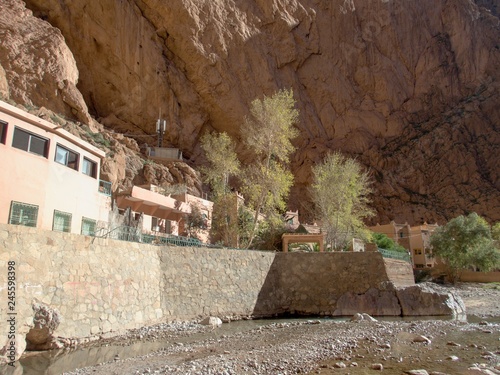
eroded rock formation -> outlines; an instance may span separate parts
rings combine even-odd
[[[27,0],[28,12],[20,0],[5,0],[0,6],[0,66],[0,91],[17,101],[43,106],[86,123],[94,118],[107,127],[134,136],[138,142],[154,142],[155,120],[159,115],[169,122],[165,143],[179,148],[195,163],[203,162],[197,139],[207,129],[226,131],[238,139],[240,126],[251,100],[280,88],[293,88],[301,115],[292,166],[296,182],[291,199],[304,214],[311,166],[319,161],[331,150],[339,149],[363,162],[373,173],[375,184],[374,203],[378,214],[374,221],[384,222],[391,219],[413,223],[445,220],[467,211],[475,211],[493,221],[500,220],[500,110],[498,105],[500,64],[499,0],[428,0],[418,1],[392,0],[303,0],[269,1],[131,0],[100,3],[86,0]]]

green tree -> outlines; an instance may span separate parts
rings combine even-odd
[[[229,192],[229,177],[238,175],[240,170],[240,163],[236,155],[234,143],[227,133],[224,132],[220,133],[206,133],[201,139],[201,145],[210,166],[200,169],[204,176],[204,181],[211,186],[212,192],[215,197],[223,196]]]
[[[378,247],[384,249],[397,251],[406,253],[407,251],[404,247],[400,245],[390,238],[385,234],[381,233],[373,232],[371,235],[372,240],[377,246]]]
[[[328,155],[322,163],[313,167],[313,175],[314,181],[311,188],[311,193],[321,225],[326,235],[326,242],[333,250],[342,250],[348,242],[355,236],[365,239],[369,238],[369,233],[364,224],[364,219],[373,215],[373,211],[369,206],[369,200],[368,195],[371,191],[369,175],[356,160],[344,156],[337,151]]]
[[[294,150],[291,140],[298,135],[298,131],[293,126],[298,119],[298,111],[295,107],[292,90],[281,90],[270,97],[265,96],[261,99],[256,99],[251,103],[250,114],[245,120],[241,133],[243,141],[252,154],[252,162],[247,165],[242,175],[242,190],[245,196],[247,204],[253,209],[254,213],[252,228],[245,247],[249,248],[252,244],[257,233],[259,217],[264,214],[267,221],[278,222],[281,213],[286,209],[286,199],[293,181],[293,177],[288,167],[289,157]]]
[[[198,238],[199,231],[206,229],[207,225],[206,220],[200,208],[197,204],[191,204],[191,212],[185,215],[185,219],[186,225],[186,230],[189,237]]]
[[[210,237],[212,242],[217,243],[221,243],[226,246],[237,246],[238,222],[236,210],[236,202],[229,188],[229,181],[230,177],[238,176],[240,172],[240,163],[236,155],[234,143],[227,133],[224,132],[219,134],[215,133],[206,133],[201,139],[201,146],[204,151],[208,162],[208,166],[200,169],[204,177],[204,182],[209,184],[212,190],[212,198],[214,205],[212,216],[212,225],[210,229]]]
[[[473,269],[483,271],[488,271],[500,265],[500,250],[496,247],[492,238],[490,227],[486,221],[476,213],[472,213],[467,216],[460,216],[451,220],[444,226],[437,228],[431,236],[430,243],[432,247],[433,255],[441,257],[445,263],[447,268],[447,276],[451,282],[455,282],[459,280],[461,271],[465,269]]]
[[[491,229],[492,237],[494,240],[499,242],[500,244],[500,222],[498,222],[494,224]]]

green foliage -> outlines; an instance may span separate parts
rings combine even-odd
[[[287,231],[284,222],[275,222],[265,221],[259,225],[257,234],[254,241],[252,248],[255,249],[263,250],[282,251],[282,235]]]
[[[390,238],[385,234],[381,233],[373,232],[371,235],[372,240],[379,248],[396,251],[403,252],[407,253],[407,250],[402,246],[398,244],[393,240]]]
[[[213,133],[206,133],[201,139],[201,146],[209,163],[209,166],[200,170],[204,176],[204,182],[209,184],[215,197],[214,200],[217,200],[217,197],[223,196],[229,192],[228,184],[230,176],[236,176],[239,174],[240,164],[236,154],[234,144],[228,134],[224,132],[219,134]]]
[[[293,177],[287,166],[290,154],[295,150],[290,140],[298,136],[298,131],[293,126],[298,119],[298,111],[294,108],[295,104],[292,90],[280,90],[271,97],[266,96],[262,99],[256,99],[251,103],[250,116],[246,119],[242,129],[242,138],[247,147],[254,155],[253,162],[246,167],[242,176],[243,192],[247,202],[254,211],[253,227],[248,242],[247,247],[251,246],[257,231],[259,215],[264,214],[268,220],[274,221],[286,207],[286,199],[293,181]]]
[[[249,164],[246,168],[243,175],[244,186],[243,191],[250,205],[260,214],[264,214],[268,220],[281,220],[280,213],[286,210],[286,198],[293,183],[293,175],[284,165],[274,160],[270,160],[269,165],[255,164],[256,165]]]
[[[369,206],[369,200],[368,195],[371,191],[369,175],[356,160],[345,157],[337,151],[328,155],[322,163],[313,167],[314,181],[311,188],[312,197],[315,204],[318,217],[326,234],[326,241],[333,250],[342,250],[353,237],[367,238],[368,234],[364,224],[364,219],[373,215],[373,211]]]
[[[472,269],[480,271],[488,271],[500,266],[500,251],[493,241],[490,227],[484,219],[475,213],[472,213],[467,216],[460,216],[451,220],[444,226],[437,228],[431,236],[430,241],[433,251],[433,255],[441,257],[445,262],[448,269],[448,277],[450,281],[455,282],[459,279],[460,271],[466,269]]]
[[[234,196],[228,193],[217,197],[214,203],[212,215],[212,224],[210,230],[210,239],[212,243],[218,243],[228,247],[236,247],[238,243],[238,233],[239,229],[238,224],[238,218],[235,205]]]
[[[191,204],[191,212],[187,214],[185,218],[186,222],[186,229],[188,233],[189,237],[198,238],[199,231],[206,229],[207,227],[206,219],[205,219],[199,206],[195,204]]]
[[[248,247],[249,240],[251,236],[253,228],[253,215],[245,206],[241,205],[238,209],[238,215],[237,219],[238,229],[238,242],[240,246],[244,248]]]
[[[84,134],[84,138],[92,144],[97,147],[105,151],[107,150],[102,148],[108,148],[111,146],[111,142],[103,136],[103,134],[99,132],[97,133],[93,133],[90,128],[86,125],[83,125],[82,128],[85,132]]]
[[[226,132],[218,134],[214,133],[206,133],[201,139],[201,146],[204,151],[209,165],[201,170],[204,177],[204,182],[208,183],[212,190],[212,198],[214,202],[214,207],[212,219],[212,225],[210,233],[211,241],[221,243],[227,246],[236,246],[238,234],[237,218],[233,216],[236,209],[233,205],[232,194],[229,188],[229,177],[239,175],[240,164],[235,151],[235,147],[233,142]]]
[[[299,133],[293,126],[297,121],[299,114],[298,110],[294,108],[295,104],[292,90],[280,90],[271,97],[264,96],[262,100],[256,99],[252,102],[250,110],[251,116],[246,119],[242,129],[242,133],[244,141],[255,154],[263,157],[266,161],[273,157],[277,160],[287,162],[289,156],[295,149],[290,140],[297,137]]]
[[[491,231],[492,238],[496,241],[500,242],[500,222],[497,222],[492,226]]]

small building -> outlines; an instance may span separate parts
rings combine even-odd
[[[376,226],[368,227],[371,231],[384,234],[395,242],[402,246],[411,252],[411,247],[410,238],[411,228],[408,223],[403,224],[399,224],[393,221],[388,224],[381,225],[377,224]]]
[[[105,153],[87,142],[75,136],[58,126],[0,100],[0,159],[2,163],[2,173],[0,179],[0,223],[22,225],[57,231],[85,234],[93,234],[100,225],[107,225],[111,203],[111,193],[109,184],[99,180],[100,166]]]
[[[413,267],[416,268],[429,268],[434,266],[435,261],[432,255],[432,250],[430,246],[430,237],[432,233],[438,226],[437,224],[429,224],[425,223],[419,226],[411,226],[407,223],[403,224],[399,224],[392,221],[388,224],[382,225],[378,224],[369,228],[371,231],[384,234],[409,251],[411,255]]]
[[[430,224],[424,223],[423,225],[415,226],[411,226],[411,235],[410,239],[411,245],[413,262],[414,268],[430,268],[434,267],[436,260],[432,255],[432,249],[430,245],[430,238],[433,232],[437,229],[438,225],[436,224]]]
[[[118,209],[124,212],[126,209],[138,221],[139,217],[142,216],[140,232],[144,233],[162,236],[173,235],[186,235],[186,216],[190,214],[193,206],[197,206],[206,223],[205,228],[202,228],[198,236],[201,241],[208,242],[208,232],[211,224],[213,207],[213,202],[186,193],[177,195],[171,195],[164,189],[155,185],[150,184],[148,185],[134,186],[130,189],[120,192],[116,194],[116,202]]]

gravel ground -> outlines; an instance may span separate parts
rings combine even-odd
[[[166,347],[146,355],[123,359],[117,358],[113,361],[75,370],[70,374],[208,374],[366,374],[468,374],[500,374],[500,288],[492,284],[462,284],[449,288],[461,296],[470,314],[477,316],[476,323],[446,320],[388,321],[384,320],[374,321],[365,320],[357,322],[326,320],[304,320],[273,323],[239,332],[225,329],[235,323],[224,324],[222,328],[208,328],[192,323],[165,324],[131,331],[126,335],[103,342],[98,345],[129,345],[134,342],[164,340]]]

